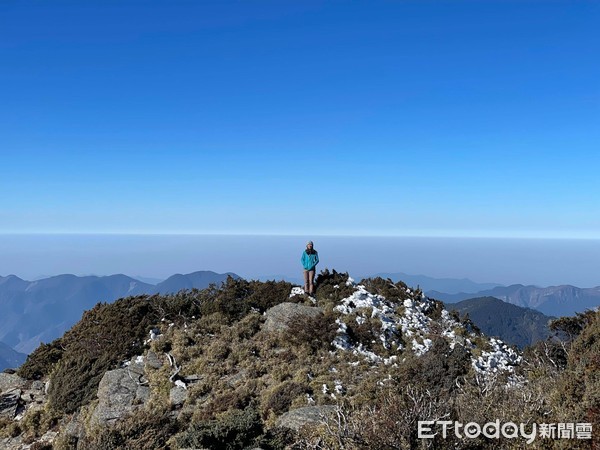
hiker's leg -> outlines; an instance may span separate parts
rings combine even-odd
[[[311,295],[314,293],[314,283],[315,273],[315,269],[313,269],[308,272],[309,274],[309,291]]]
[[[309,293],[309,271],[305,270],[304,271],[304,291],[307,293]]]

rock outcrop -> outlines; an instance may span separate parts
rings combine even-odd
[[[304,425],[315,425],[321,423],[330,415],[335,412],[336,406],[332,405],[323,405],[319,406],[311,406],[303,407],[291,410],[281,415],[277,421],[277,425],[283,427],[292,429],[296,431],[300,430]]]
[[[10,390],[23,387],[26,385],[27,381],[19,376],[15,374],[4,373],[0,373],[0,393]]]
[[[265,312],[266,320],[263,326],[263,330],[268,332],[283,331],[287,330],[291,324],[300,317],[315,317],[323,313],[322,309],[318,307],[309,306],[296,303],[285,302],[277,305],[269,309]]]
[[[143,362],[131,362],[128,366],[113,370],[107,371],[100,382],[97,395],[99,402],[93,413],[93,421],[99,425],[111,425],[125,416],[131,413],[145,403],[149,397],[150,389],[144,377],[145,374]]]
[[[21,394],[21,389],[14,389],[9,391],[3,392],[0,396],[0,417],[12,419],[16,416],[17,409],[19,405],[19,402]]]
[[[30,403],[37,398],[37,394],[34,394],[32,390],[26,390],[28,382],[24,379],[15,374],[7,373],[0,373],[0,417],[11,420],[15,418],[26,402]],[[43,396],[43,391],[41,393]]]

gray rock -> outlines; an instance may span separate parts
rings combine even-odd
[[[263,326],[263,330],[270,332],[287,330],[294,321],[301,317],[315,317],[323,313],[322,308],[293,303],[285,302],[277,305],[267,310],[265,314],[266,316],[266,320]]]
[[[194,374],[187,376],[183,377],[184,380],[186,384],[191,384],[196,383],[203,379],[203,377],[199,375],[195,374]]]
[[[97,424],[104,425],[108,425],[113,424],[123,417],[129,414],[148,400],[150,393],[148,385],[140,385],[140,380],[144,380],[144,370],[141,364],[131,364],[130,366],[106,372],[100,382],[97,395],[99,402],[93,413],[93,419]]]
[[[324,405],[320,406],[308,406],[291,410],[281,415],[277,421],[278,426],[289,428],[298,431],[305,425],[322,423],[325,418],[334,413],[336,406],[332,405]]]
[[[51,431],[47,431],[38,441],[39,443],[43,443],[52,444],[59,433],[57,432]]]
[[[44,390],[45,386],[43,382],[39,381],[34,381],[31,385],[29,389],[24,390],[21,395],[21,400],[26,403],[43,403],[45,399],[45,392]]]
[[[11,419],[15,417],[19,403],[19,401],[21,394],[21,389],[12,389],[14,390],[4,392],[0,397],[0,417]]]
[[[152,351],[148,351],[146,357],[146,369],[150,368],[155,369],[160,369],[164,363],[164,358],[160,358],[156,353]]]
[[[230,387],[235,387],[245,380],[247,379],[247,372],[245,369],[241,369],[240,371],[235,374],[228,376],[227,375],[224,379]]]
[[[38,391],[28,390],[22,391],[20,399],[26,403],[30,403],[37,402],[41,403],[44,399],[44,395]]]
[[[43,391],[45,390],[45,386],[44,382],[37,380],[35,381],[33,381],[31,385],[31,390]]]
[[[7,391],[10,391],[14,389],[23,387],[27,382],[26,380],[15,374],[0,373],[0,393]]]
[[[64,428],[64,433],[68,436],[74,437],[80,439],[84,437],[85,433],[84,427],[81,421],[79,412],[76,412],[72,417],[70,421],[68,422]]]
[[[12,438],[0,439],[0,449],[7,450],[29,450],[33,448],[39,448],[39,446],[43,446],[45,449],[47,445],[52,446],[59,432],[49,431],[43,435],[39,438],[34,441],[27,440],[23,443],[23,436],[19,436]]]
[[[18,437],[0,439],[0,449],[7,450],[22,450],[24,446],[23,442],[21,441],[23,440],[22,436],[16,436]]]
[[[145,386],[138,386],[134,403],[134,405],[144,404],[145,403],[149,400],[150,396],[150,389],[148,385],[143,385]]]
[[[178,407],[184,404],[188,397],[188,391],[182,387],[176,386],[170,390],[170,401],[173,406]]]

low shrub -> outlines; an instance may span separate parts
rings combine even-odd
[[[43,343],[32,353],[28,356],[26,361],[17,371],[18,375],[27,379],[37,380],[49,375],[55,363],[56,363],[61,359],[64,352],[61,337],[48,344]]]
[[[132,415],[118,422],[113,426],[94,430],[93,434],[89,433],[81,440],[76,445],[77,450],[108,450],[127,449],[131,450],[166,449],[171,448],[168,443],[169,438],[178,431],[177,423],[164,412],[140,410]]]
[[[338,303],[343,299],[349,297],[355,290],[354,286],[346,284],[349,279],[349,275],[347,272],[341,273],[334,270],[330,271],[325,269],[319,273],[315,281],[315,296],[320,306],[324,306],[329,304],[334,305]]]
[[[310,316],[304,315],[298,316],[296,320],[292,321],[288,328],[284,334],[284,338],[292,345],[305,345],[313,352],[323,349],[329,349],[335,337],[338,326],[335,321],[337,317],[330,311],[315,316]]]
[[[385,279],[381,277],[377,277],[360,280],[360,284],[365,286],[366,289],[371,293],[380,295],[391,301],[400,302],[411,297],[407,293],[408,286],[404,282],[400,281],[395,283],[389,278]]]
[[[193,423],[186,429],[174,438],[177,448],[211,448],[227,450],[243,449],[256,443],[256,442],[263,433],[263,425],[257,410],[251,407],[241,410],[233,410],[226,413],[215,419],[203,421],[199,423]]]
[[[291,381],[285,381],[273,389],[267,397],[264,403],[263,411],[264,411],[263,417],[266,418],[269,413],[273,413],[279,415],[289,410],[293,400],[299,396],[312,393],[312,391],[308,385]]]

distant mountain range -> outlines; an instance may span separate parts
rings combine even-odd
[[[111,302],[119,298],[133,295],[177,292],[182,289],[205,288],[211,283],[221,283],[229,276],[238,277],[235,273],[218,274],[210,271],[200,271],[184,275],[176,274],[156,284],[147,283],[125,275],[91,276],[60,275],[34,281],[27,281],[13,275],[0,278],[0,341],[21,353],[29,353],[42,342],[50,342],[62,334],[81,318],[83,311],[92,308],[98,301]],[[557,317],[574,314],[600,305],[600,287],[584,289],[571,286],[541,287],[520,285],[504,286],[493,283],[477,283],[467,279],[438,279],[426,276],[400,273],[381,273],[373,275],[403,281],[411,287],[421,287],[428,296],[449,303],[455,303],[463,300],[484,297],[494,297],[516,306],[534,309],[548,316]],[[513,331],[514,338],[508,337],[505,328],[515,327],[517,310],[502,310],[508,319],[497,329],[485,326],[485,314],[494,317],[502,308],[488,300],[480,316],[474,312],[470,313],[473,320],[485,333],[496,334],[510,342],[525,345],[544,333],[529,322],[542,323],[547,319],[540,317],[534,320],[531,311],[522,312],[521,332]],[[280,275],[259,278],[272,279],[286,279],[291,282],[302,282],[293,278]],[[457,309],[461,309],[464,305],[453,305]]]
[[[473,323],[487,336],[500,338],[506,342],[522,348],[548,338],[552,334],[548,328],[548,324],[554,317],[547,316],[540,312],[532,309],[518,306],[505,302],[494,297],[471,298],[457,303],[449,303],[445,305],[449,311],[454,310],[458,311],[462,317],[468,314]]]
[[[570,285],[554,286],[542,288],[534,286],[526,286],[518,284],[509,286],[498,286],[491,289],[478,292],[476,294],[463,292],[455,294],[451,294],[437,291],[426,291],[427,296],[449,303],[454,303],[463,300],[476,297],[494,297],[509,303],[519,306],[535,309],[549,316],[571,316],[578,312],[596,308],[600,305],[600,287],[590,288],[580,288]]]
[[[0,341],[0,372],[7,368],[14,368],[18,367],[25,362],[27,355],[17,352],[9,346]]]
[[[27,281],[13,275],[0,278],[0,340],[19,352],[30,353],[42,342],[50,342],[61,335],[80,319],[84,310],[91,309],[97,302],[111,302],[119,298],[135,295],[160,293],[165,294],[193,288],[203,289],[214,283],[220,284],[230,275],[235,278],[239,276],[233,273],[220,274],[209,271],[201,271],[185,275],[177,274],[155,285],[145,283],[125,275],[91,276],[60,275],[34,281]]]
[[[378,273],[365,275],[350,274],[358,283],[361,279],[368,278],[382,277],[383,279],[390,278],[393,282],[401,281],[414,288],[420,287],[424,292],[432,290],[453,294],[465,292],[469,292],[474,294],[480,291],[503,285],[496,283],[477,283],[465,278],[464,279],[442,278],[435,278],[423,275],[412,275],[400,272],[389,273],[387,272]],[[261,281],[274,280],[282,280],[302,285],[304,280],[300,277],[277,274],[275,275],[261,275],[257,279]]]
[[[437,291],[451,294],[466,293],[476,293],[485,290],[492,289],[501,285],[497,283],[480,283],[474,282],[466,278],[462,279],[444,278],[434,278],[423,275],[411,275],[398,272],[396,273],[377,273],[371,277],[375,277],[390,278],[393,282],[402,281],[411,287],[420,287],[424,292],[429,291]]]

